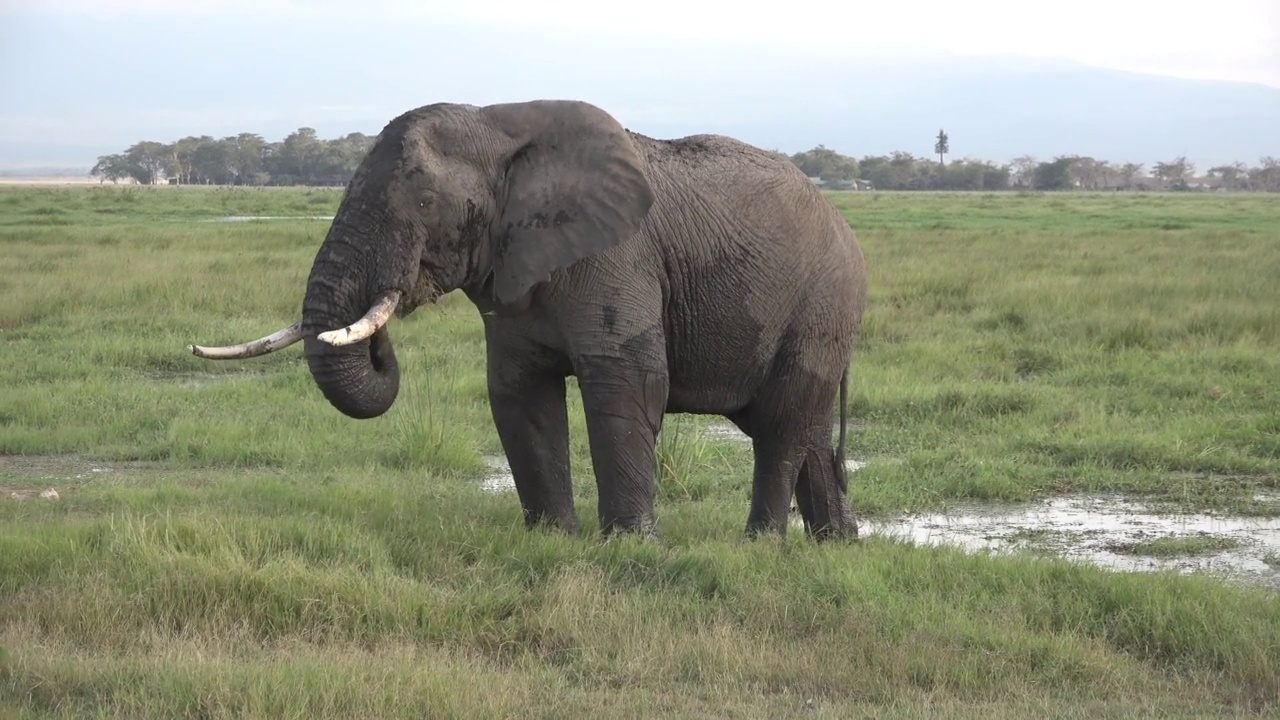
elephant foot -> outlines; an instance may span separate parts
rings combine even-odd
[[[579,522],[572,513],[566,516],[546,515],[539,515],[526,512],[524,518],[526,530],[540,530],[571,535],[578,534],[580,530]]]
[[[788,520],[785,518],[779,522],[758,521],[753,519],[749,520],[744,530],[744,537],[748,540],[755,540],[763,537],[772,536],[785,536],[787,529]]]
[[[602,535],[607,539],[614,537],[630,537],[635,536],[647,541],[662,542],[656,526],[656,518],[649,514],[637,520],[626,521],[619,519],[613,519],[602,522],[601,529]]]
[[[847,522],[835,525],[829,524],[815,527],[806,525],[806,533],[816,541],[821,542],[833,540],[839,540],[856,541],[859,537],[857,525],[850,513]]]
[[[848,504],[847,498],[841,489],[843,469],[837,462],[834,451],[825,449],[809,452],[800,473],[795,492],[798,507],[803,518],[806,534],[818,541],[841,539],[853,540],[858,538],[857,522]]]

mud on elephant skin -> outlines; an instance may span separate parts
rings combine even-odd
[[[190,347],[202,358],[247,358],[303,341],[308,367],[325,398],[352,418],[373,418],[387,411],[397,397],[399,370],[386,322],[455,289],[464,292],[481,314],[486,340],[488,390],[493,419],[510,466],[526,522],[578,529],[569,469],[565,378],[576,375],[586,415],[602,531],[654,532],[654,443],[666,413],[719,414],[731,420],[753,441],[754,472],[746,534],[785,533],[793,495],[810,536],[857,536],[848,501],[843,455],[847,373],[866,302],[866,271],[856,236],[836,210],[789,161],[730,138],[708,134],[663,141],[626,130],[604,110],[582,102],[547,100],[486,106],[432,104],[391,119],[354,174],[310,271],[298,323],[238,347]],[[840,441],[831,447],[838,394]]]

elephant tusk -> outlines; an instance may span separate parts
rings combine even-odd
[[[295,343],[302,338],[301,321],[292,324],[272,334],[250,342],[233,346],[211,347],[201,346],[192,344],[187,346],[189,351],[199,357],[210,359],[241,359],[254,357],[270,353]]]
[[[392,290],[385,293],[360,320],[344,328],[323,332],[318,335],[318,339],[335,346],[350,345],[368,338],[384,326],[394,311],[400,297],[400,292]]]

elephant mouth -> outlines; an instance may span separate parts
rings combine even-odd
[[[395,308],[395,317],[403,319],[409,315],[420,306],[436,303],[444,293],[436,283],[425,259],[423,259],[418,265],[418,276],[407,291],[401,293],[399,302]]]

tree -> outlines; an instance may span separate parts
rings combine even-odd
[[[233,147],[228,143],[210,138],[204,138],[191,155],[189,182],[224,185],[234,183],[235,177],[231,167]]]
[[[1063,190],[1071,188],[1071,169],[1077,159],[1073,156],[1058,157],[1053,162],[1043,162],[1038,165],[1035,172],[1035,188],[1043,190]]]
[[[323,184],[336,185],[344,184],[351,178],[359,164],[373,144],[373,138],[360,133],[351,133],[341,138],[323,143],[322,157],[317,163],[317,172],[315,180]]]
[[[932,186],[936,189],[947,190],[980,190],[984,188],[986,171],[990,167],[988,163],[968,158],[953,161],[949,166],[938,164],[935,168],[935,181]]]
[[[224,138],[222,142],[228,146],[228,167],[236,185],[258,185],[267,183],[264,162],[264,157],[267,151],[267,144],[261,136],[253,133],[242,133]]]
[[[945,156],[949,151],[949,137],[941,127],[936,138],[934,152],[939,155],[939,164],[945,166]]]
[[[1011,179],[1011,169],[1009,165],[996,166],[992,163],[987,162],[983,162],[982,181],[982,189],[987,190],[1005,190],[1010,187]]]
[[[1126,163],[1119,168],[1117,172],[1123,188],[1131,190],[1137,181],[1138,177],[1142,175],[1144,163]]]
[[[888,156],[865,156],[859,159],[859,177],[869,180],[874,187],[881,189],[894,189],[891,179]]]
[[[1152,172],[1153,176],[1159,179],[1169,187],[1176,189],[1186,189],[1188,180],[1193,176],[1195,168],[1184,156],[1179,156],[1169,163],[1158,162]]]
[[[169,147],[156,141],[141,141],[130,147],[125,153],[131,176],[141,184],[155,184],[162,176],[170,155]]]
[[[1092,157],[1085,156],[1076,158],[1071,165],[1069,174],[1073,186],[1086,189],[1096,189],[1099,183],[1100,175],[1099,163]]]
[[[918,175],[917,171],[919,163],[917,159],[910,153],[902,151],[893,151],[890,156],[889,167],[893,186],[897,189],[923,189],[924,185],[923,181]]]
[[[1035,185],[1035,173],[1039,163],[1034,157],[1027,155],[1023,155],[1014,159],[1011,164],[1011,170],[1015,186],[1020,187],[1031,187]]]
[[[1109,161],[1097,161],[1095,166],[1097,181],[1102,189],[1114,189],[1118,183],[1118,170]]]
[[[121,179],[133,177],[135,173],[133,172],[128,159],[124,154],[98,156],[97,162],[90,171],[90,176],[99,178],[100,182],[108,180],[115,184]]]
[[[809,151],[798,153],[792,157],[792,161],[809,177],[818,177],[826,184],[850,183],[858,177],[858,164],[855,159],[842,155],[822,145],[819,145]]]
[[[1244,185],[1247,177],[1247,169],[1243,163],[1237,162],[1229,165],[1223,165],[1210,168],[1207,172],[1207,176],[1213,178],[1220,178],[1223,182],[1223,186],[1228,189],[1237,189]]]
[[[1280,190],[1280,159],[1271,156],[1267,156],[1260,159],[1260,166],[1249,171],[1250,182],[1254,190],[1275,192]]]
[[[175,179],[178,184],[188,184],[192,182],[192,161],[195,151],[206,138],[199,138],[190,136],[176,141],[168,146],[169,156],[165,168],[167,176]]]
[[[305,184],[313,180],[323,149],[314,129],[309,127],[302,127],[285,138],[276,157],[278,164],[277,175],[291,175],[295,182]]]

